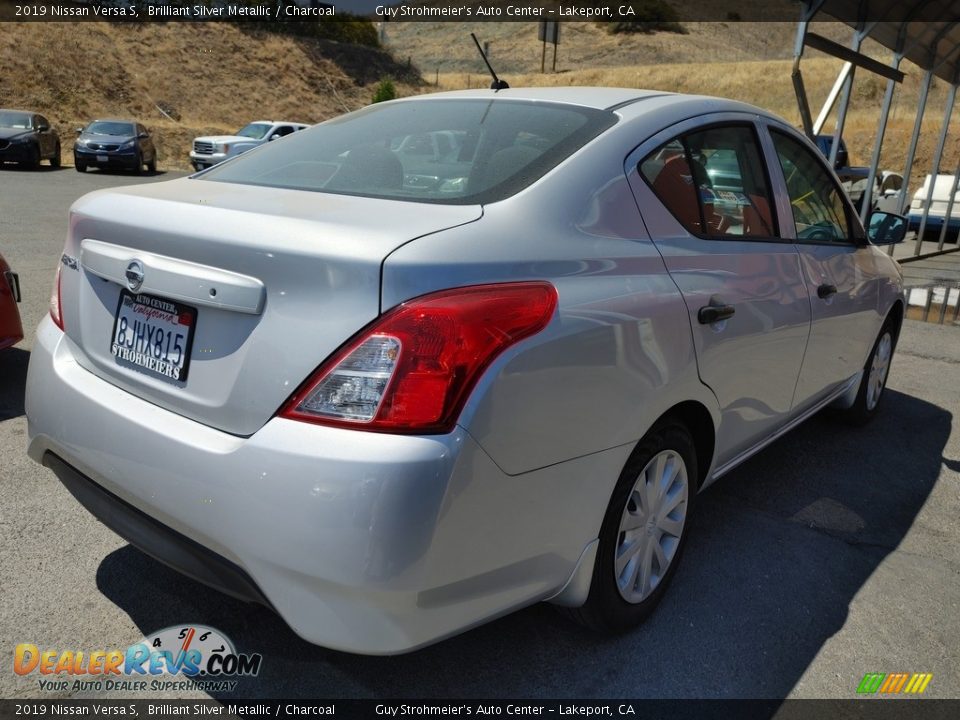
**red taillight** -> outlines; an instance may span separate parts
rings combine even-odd
[[[62,330],[65,330],[61,310],[61,269],[62,265],[58,261],[53,287],[51,292],[49,308],[50,315],[55,324]]]
[[[309,422],[369,430],[408,433],[442,433],[451,431],[476,381],[493,360],[508,347],[546,328],[557,306],[556,288],[546,282],[522,282],[465,287],[431,294],[400,304],[366,328],[319,368],[281,410],[281,417]]]

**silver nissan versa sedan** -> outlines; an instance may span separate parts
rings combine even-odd
[[[448,93],[379,104],[313,127],[186,179],[89,193],[74,204],[48,316],[38,329],[28,377],[29,450],[102,522],[151,555],[230,594],[269,605],[304,639],[333,648],[374,655],[409,651],[539,600],[554,601],[594,628],[613,632],[635,625],[657,605],[679,563],[698,491],[826,405],[843,408],[857,424],[877,413],[905,308],[900,269],[876,244],[902,240],[904,218],[875,212],[865,230],[816,147],[776,116],[734,101],[624,89],[552,88]]]

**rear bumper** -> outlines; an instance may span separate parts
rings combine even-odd
[[[621,464],[620,453],[605,453],[518,477],[505,476],[462,428],[446,436],[414,437],[360,432],[274,419],[249,438],[228,435],[148,403],[96,377],[75,363],[71,341],[47,319],[39,326],[28,373],[26,408],[29,422],[29,455],[53,468],[72,492],[104,523],[147,552],[201,580],[272,606],[301,637],[318,644],[352,652],[386,655],[415,649],[527,604],[553,596],[567,584],[586,545],[595,538],[606,499],[598,496],[592,509],[583,497],[590,489],[582,480],[601,470],[596,463]]]
[[[76,500],[109,528],[139,549],[180,572],[236,598],[269,606],[269,602],[251,578],[238,566],[185,536],[160,523],[118,497],[108,492],[53,453],[49,451],[42,456],[42,464],[51,469]]]

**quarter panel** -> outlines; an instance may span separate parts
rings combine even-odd
[[[601,145],[588,157],[582,153],[554,169],[543,180],[510,199],[486,206],[481,221],[411,242],[388,257],[383,270],[383,309],[407,299],[439,289],[475,284],[534,279],[548,279],[559,291],[559,312],[546,330],[506,352],[484,375],[463,412],[461,423],[506,473],[514,475],[638,440],[664,411],[684,400],[697,400],[715,412],[716,400],[698,380],[690,328],[682,298],[645,230],[622,169],[623,154],[629,147],[623,138],[620,143]]]

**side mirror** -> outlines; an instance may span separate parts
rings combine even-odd
[[[149,134],[145,132],[137,134],[138,139],[147,139],[149,138]]]
[[[50,126],[48,125],[43,124],[39,124],[37,128],[39,132],[46,132],[50,130]]]
[[[85,128],[79,127],[77,128],[76,129],[76,134],[79,135],[83,133],[84,129]]]
[[[867,236],[871,243],[878,245],[890,245],[899,243],[904,240],[907,229],[907,219],[900,215],[879,211],[875,211],[870,214],[867,224]]]
[[[282,136],[278,133],[272,135],[268,138],[268,142],[273,141],[280,138]]]

